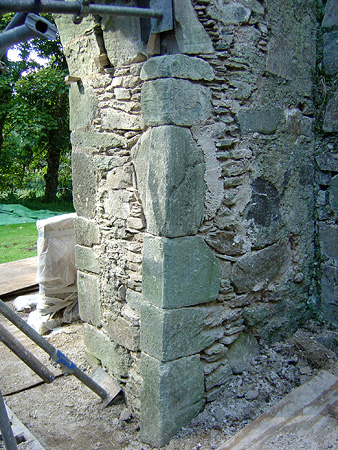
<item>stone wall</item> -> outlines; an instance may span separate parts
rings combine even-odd
[[[319,267],[317,263],[320,248],[327,259],[323,266],[323,302],[325,306],[325,285],[331,286],[336,273],[335,249],[329,243],[336,234],[336,156],[334,152],[338,95],[335,91],[335,15],[328,12],[318,33],[318,0],[174,0],[175,29],[157,38],[157,49],[147,53],[148,27],[146,22],[130,18],[87,18],[76,27],[68,17],[56,18],[69,67],[73,159],[74,203],[78,217],[76,221],[78,284],[81,317],[85,322],[85,340],[89,357],[105,366],[123,388],[128,405],[141,421],[141,433],[144,441],[161,446],[203,408],[204,402],[215,399],[225,383],[235,374],[242,372],[262,344],[288,336],[317,308]],[[315,157],[319,169],[316,196],[319,212],[315,213]],[[323,44],[322,63],[317,58],[317,36]],[[315,234],[315,222],[319,220],[319,240]],[[332,0],[325,7],[333,9],[337,2]]]
[[[321,24],[319,32],[318,51],[319,58],[317,63],[316,80],[316,103],[317,119],[316,160],[317,170],[316,197],[318,261],[317,266],[317,279],[321,281],[320,288],[321,288],[322,318],[337,324],[338,320],[337,288],[338,266],[338,252],[337,243],[338,229],[337,225],[338,211],[338,163],[338,93],[337,89],[338,73],[338,46],[337,42],[338,32],[338,2],[334,0],[328,0],[325,6],[322,2],[319,12]]]
[[[145,220],[139,192],[136,186],[136,178],[130,152],[141,135],[143,121],[140,111],[141,84],[140,73],[146,45],[142,40],[139,20],[119,18],[97,20],[89,15],[80,25],[73,25],[71,18],[63,16],[56,19],[73,83],[70,87],[70,113],[71,137],[73,149],[72,162],[74,191],[73,195],[74,205],[78,216],[75,225],[77,241],[76,254],[80,313],[82,320],[86,322],[84,338],[91,362],[102,364],[123,387],[128,404],[137,413],[140,408],[140,307],[142,276],[142,254]]]
[[[254,0],[237,2],[195,0],[194,5],[196,13],[213,43],[214,51],[212,55],[199,55],[214,68],[215,77],[208,85],[212,93],[213,112],[207,123],[193,125],[193,135],[205,154],[207,194],[204,221],[198,232],[219,259],[221,267],[221,283],[215,332],[216,341],[201,354],[205,372],[207,401],[214,399],[224,382],[235,373],[245,370],[251,355],[257,351],[257,341],[269,342],[289,335],[307,318],[309,297],[312,293],[314,245],[314,198],[313,193],[314,171],[314,130],[315,111],[312,97],[313,85],[312,74],[316,66],[316,1],[305,2],[279,1],[258,2]]]

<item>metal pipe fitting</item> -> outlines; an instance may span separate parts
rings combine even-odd
[[[35,14],[28,14],[25,19],[24,24],[8,30],[0,34],[0,53],[6,50],[11,46],[23,41],[27,41],[34,38],[38,37],[46,39],[55,39],[57,31],[56,27],[47,20]]]
[[[76,24],[81,23],[83,17],[88,15],[101,16],[107,15],[114,16],[120,16],[135,17],[151,19],[151,33],[159,33],[171,30],[173,29],[173,7],[172,0],[150,0],[150,8],[143,8],[128,6],[116,6],[108,4],[103,4],[91,3],[91,0],[78,0],[74,1],[54,0],[39,0],[38,7],[38,12],[44,13],[65,14],[73,15],[73,22]],[[0,12],[15,12],[28,13],[36,10],[36,4],[35,0],[0,0]]]
[[[23,13],[16,13],[9,24],[6,27],[4,31],[7,31],[11,29],[24,24],[25,20],[27,14]]]

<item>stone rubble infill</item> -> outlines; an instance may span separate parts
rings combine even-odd
[[[299,330],[287,341],[263,348],[253,360],[248,370],[233,377],[224,389],[216,401],[206,404],[204,411],[197,416],[193,421],[178,434],[178,440],[191,437],[202,428],[208,436],[208,442],[203,441],[200,446],[196,446],[193,450],[210,448],[217,449],[223,436],[223,442],[229,438],[255,419],[267,411],[293,389],[302,384],[315,374],[322,368],[336,374],[338,363],[336,354],[320,343],[329,344],[334,349],[338,341],[336,332],[323,332],[317,324],[309,323],[306,328]]]

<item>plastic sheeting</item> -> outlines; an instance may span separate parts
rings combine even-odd
[[[45,289],[51,289],[55,288],[62,289],[70,285],[75,284],[76,280],[75,253],[75,243],[74,219],[77,215],[73,213],[36,221],[39,235],[37,243],[38,260],[36,281]]]
[[[15,299],[13,302],[13,306],[17,311],[22,312],[26,310],[30,311],[31,309],[36,308],[38,301],[40,297],[40,294],[27,294],[29,295],[25,295],[17,297]]]
[[[75,243],[74,220],[77,214],[73,213],[37,221],[38,237],[37,247],[38,253],[37,273],[36,280],[39,284],[39,292],[36,304],[36,310],[30,313],[28,320],[28,324],[32,326],[38,333],[43,334],[65,323],[69,323],[79,319],[79,314],[77,296],[75,259]],[[24,308],[24,299],[20,297],[13,303],[19,307]],[[27,298],[27,302],[32,301],[32,298]]]
[[[28,323],[34,329],[41,334],[44,334],[66,323],[70,323],[75,320],[79,319],[77,292],[73,292],[64,298],[50,297],[40,294],[40,297],[37,303],[37,309],[29,314]],[[61,315],[56,313],[61,312]]]

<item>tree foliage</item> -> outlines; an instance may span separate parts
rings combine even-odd
[[[70,172],[69,168],[70,144],[68,121],[68,89],[64,82],[64,78],[67,72],[67,68],[60,42],[35,39],[27,43],[23,43],[17,46],[21,59],[17,62],[12,62],[5,56],[3,60],[7,70],[0,72],[0,189],[2,193],[14,193],[21,189],[25,189],[35,195],[43,188],[45,200],[55,200],[58,190],[71,190]],[[45,67],[30,58],[32,51],[38,56],[49,61]],[[3,15],[0,21],[0,31],[10,21],[10,15]],[[62,187],[58,181],[62,179]]]

